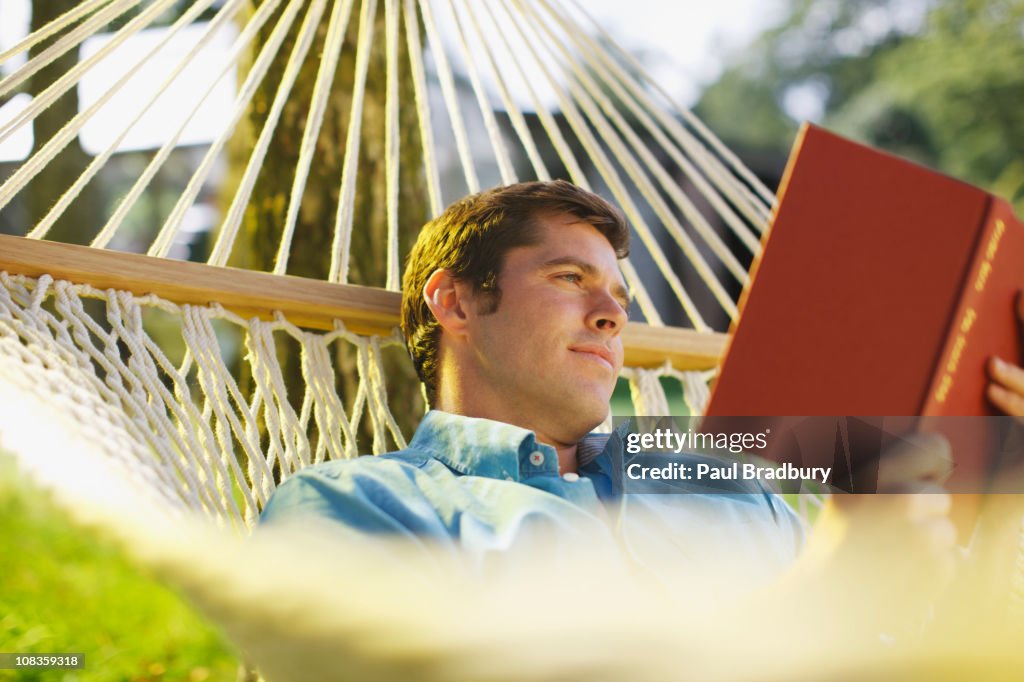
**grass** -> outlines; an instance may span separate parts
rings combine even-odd
[[[0,652],[48,653],[77,652],[85,654],[85,669],[76,671],[24,671],[0,670],[0,680],[44,680],[114,682],[184,681],[191,682],[235,680],[239,660],[221,635],[172,591],[150,578],[126,560],[117,547],[93,533],[71,525],[47,495],[17,472],[11,458],[0,453]]]

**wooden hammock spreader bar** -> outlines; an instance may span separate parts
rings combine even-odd
[[[35,277],[48,274],[55,278],[103,289],[120,289],[140,295],[152,294],[178,304],[208,305],[215,302],[243,317],[274,318],[275,311],[280,311],[292,323],[302,327],[325,330],[334,329],[334,319],[341,319],[348,329],[359,334],[389,335],[399,324],[401,294],[370,287],[336,284],[314,279],[217,266],[5,235],[0,235],[0,270]],[[634,367],[661,367],[667,360],[678,370],[710,369],[716,366],[723,352],[727,335],[631,322],[623,332],[626,365]]]

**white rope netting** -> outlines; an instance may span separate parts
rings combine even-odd
[[[0,273],[0,373],[5,381],[45,401],[57,413],[72,415],[88,429],[91,443],[115,461],[127,485],[140,476],[153,499],[174,509],[198,512],[223,524],[250,527],[280,480],[306,466],[334,458],[353,457],[361,452],[356,429],[365,418],[373,426],[372,451],[376,454],[406,445],[392,415],[381,365],[382,347],[401,344],[398,338],[359,337],[340,326],[327,334],[304,331],[282,318],[274,321],[246,320],[217,306],[180,306],[155,297],[136,297],[124,292],[98,290],[45,277],[34,279]],[[290,401],[278,356],[283,335],[298,345],[305,383],[299,400]],[[345,403],[336,386],[335,351],[338,344],[351,345],[357,357],[358,389]],[[173,361],[151,338],[144,323],[156,315],[178,328],[181,360]],[[244,395],[220,347],[224,336],[237,336],[252,379],[252,391]]]
[[[109,460],[87,484],[138,489],[159,513],[192,511],[228,527],[250,528],[277,485],[300,468],[325,461],[403,448],[407,443],[392,414],[409,406],[396,405],[388,393],[381,354],[389,347],[402,354],[405,346],[397,334],[384,339],[353,334],[339,322],[335,330],[324,333],[305,331],[280,316],[275,321],[247,320],[218,306],[179,305],[153,296],[140,297],[116,290],[101,291],[44,276],[37,279],[0,272],[0,379],[43,404],[51,411],[82,425],[93,450]],[[660,380],[664,377],[703,385],[706,373],[682,373],[667,367],[657,370],[624,369],[634,388],[634,403],[639,414],[668,414],[668,403]],[[290,396],[280,360],[287,340],[299,349],[303,379],[301,396]],[[344,395],[337,385],[337,346],[351,347],[359,380],[353,395]],[[173,351],[157,346],[146,327],[159,321],[162,328],[174,327],[179,343]],[[245,392],[239,379],[241,368],[223,348],[224,339],[232,337],[245,352],[240,360],[248,370],[251,388]],[[29,469],[37,459],[45,468],[46,453],[23,452]],[[369,425],[369,443],[360,440],[359,426]]]

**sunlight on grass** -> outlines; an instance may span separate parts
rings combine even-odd
[[[129,681],[184,680],[189,682],[235,680],[238,660],[219,633],[174,593],[134,568],[111,542],[69,523],[47,494],[18,473],[10,457],[0,453],[0,556],[0,652],[78,652],[86,655],[84,671],[22,671],[0,670],[0,680]]]

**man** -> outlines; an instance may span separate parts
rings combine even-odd
[[[647,495],[624,498],[613,490],[613,463],[607,437],[589,433],[604,420],[623,359],[622,335],[630,299],[617,262],[628,254],[628,227],[620,211],[599,197],[563,181],[523,183],[484,192],[455,203],[425,227],[408,260],[403,285],[402,326],[413,361],[432,406],[406,450],[377,457],[327,463],[301,472],[282,485],[265,508],[261,523],[272,524],[312,517],[334,520],[349,528],[456,547],[475,556],[528,541],[534,528],[618,546],[625,543],[635,555],[673,548],[692,565],[712,553],[693,550],[699,545],[741,546],[749,550],[736,557],[735,569],[750,573],[749,555],[757,555],[758,574],[769,578],[791,562],[801,542],[801,525],[783,502],[759,489],[744,495],[697,496]]]
[[[403,284],[402,326],[413,361],[432,407],[406,450],[373,458],[331,462],[305,470],[284,483],[267,505],[261,522],[275,524],[319,517],[357,531],[429,541],[477,556],[514,547],[538,527],[566,537],[577,536],[623,549],[637,563],[656,557],[659,563],[748,588],[773,578],[793,563],[803,543],[801,526],[786,504],[757,486],[732,494],[618,495],[613,487],[615,438],[589,433],[604,420],[623,359],[622,335],[630,299],[617,262],[628,254],[628,229],[621,212],[599,197],[563,181],[523,183],[484,192],[459,201],[426,225],[409,258]],[[952,537],[941,501],[908,510],[909,525],[939,552],[952,548]],[[1024,414],[1024,370],[1006,363],[993,367],[992,401],[1010,413]]]

